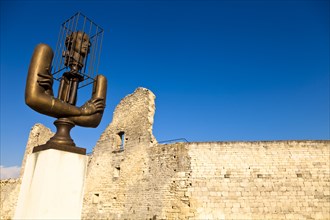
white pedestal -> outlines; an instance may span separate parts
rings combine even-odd
[[[83,194],[85,175],[87,164],[87,156],[53,149],[50,149],[30,154],[27,160],[16,209],[14,219],[80,219],[81,215],[83,199]]]

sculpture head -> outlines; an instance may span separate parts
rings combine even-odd
[[[74,32],[70,34],[70,35],[66,37],[66,41],[65,44],[68,50],[72,50],[75,52],[79,53],[83,56],[85,57],[88,53],[91,45],[89,40],[89,36],[85,33],[80,31],[76,32]]]
[[[66,37],[65,44],[67,50],[64,55],[65,57],[65,65],[70,67],[73,70],[79,71],[84,65],[84,62],[86,57],[89,52],[89,51],[91,44],[89,40],[89,36],[85,33],[80,31],[76,32],[73,32],[69,35]]]

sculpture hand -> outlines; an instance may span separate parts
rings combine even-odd
[[[38,84],[44,88],[46,92],[47,93],[51,95],[53,95],[53,89],[52,91],[53,81],[53,76],[49,73],[49,69],[47,67],[46,69],[46,73],[40,73],[36,74],[38,75],[38,81],[37,79]]]
[[[69,119],[71,120],[77,125],[85,127],[94,127],[94,128],[98,126],[102,118],[105,107],[107,87],[107,82],[106,78],[102,75],[97,75],[93,86],[93,91],[91,99],[83,106],[79,108],[80,112],[82,112],[82,108],[86,108],[83,111],[84,114],[88,114],[92,113],[87,111],[91,110],[88,108],[94,108],[94,113],[90,115],[83,115],[71,117]]]
[[[81,107],[82,115],[91,115],[98,112],[102,112],[105,108],[104,98],[98,98],[96,99],[92,99],[88,101]]]

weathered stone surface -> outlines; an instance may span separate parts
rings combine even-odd
[[[280,141],[266,142],[229,142],[207,143],[192,143],[186,144],[191,161],[191,180],[192,186],[188,188],[190,200],[196,208],[193,219],[217,219],[221,218],[232,219],[330,219],[330,198],[329,194],[330,186],[330,141]]]
[[[136,145],[143,144],[151,145],[157,143],[152,133],[155,109],[155,96],[150,90],[143,88],[137,88],[134,93],[127,96],[120,101],[115,110],[113,114],[113,119],[110,125],[106,129],[101,136],[98,142],[109,142],[113,143],[114,150],[118,150],[121,143],[120,136],[119,134],[124,132],[125,140],[125,144],[131,146],[131,147]]]
[[[20,180],[18,179],[7,179],[5,180],[0,180],[0,200],[0,218],[3,219],[11,219],[14,213],[18,197],[19,192]]]
[[[99,161],[97,156],[93,159],[98,161],[100,176],[96,181],[92,181],[86,191],[83,219],[98,219],[102,218],[117,219],[242,219],[329,219],[330,207],[330,178],[329,173],[330,141],[275,141],[273,142],[234,142],[182,143],[166,145],[155,145],[146,149],[142,145],[134,151],[125,151],[104,156]],[[104,170],[104,163],[108,164],[108,169]],[[121,168],[119,172],[115,172],[117,168]]]
[[[134,208],[142,205],[144,210],[155,208],[150,204],[148,207],[148,200],[154,196],[139,189],[141,186],[136,183],[143,184],[148,178],[149,170],[149,163],[148,150],[157,143],[152,133],[153,118],[155,110],[155,97],[152,92],[144,88],[138,88],[134,93],[125,97],[116,108],[111,123],[104,132],[93,151],[88,168],[87,173],[83,212],[83,217],[88,219],[111,218],[127,218],[131,215],[130,219],[135,216],[138,220],[145,214]],[[151,186],[147,190],[153,190]],[[132,192],[141,193],[136,195]],[[162,199],[157,198],[159,202]],[[157,207],[162,206],[159,203]],[[140,198],[133,198],[137,196]]]
[[[154,96],[150,91],[140,88],[130,95],[124,98],[117,107],[114,113],[113,121],[102,135],[93,152],[88,169],[82,219],[263,219],[285,219],[289,218],[314,219],[329,219],[330,191],[330,141],[290,141],[234,142],[182,143],[162,145],[157,143],[152,134],[152,126],[154,110]],[[124,148],[120,147],[121,143],[120,132],[125,134]]]
[[[1,219],[10,219],[13,217],[18,197],[21,181],[24,171],[26,160],[28,155],[32,153],[33,147],[46,143],[49,138],[53,136],[52,132],[42,124],[35,124],[31,129],[26,147],[25,153],[22,162],[20,176],[18,179],[0,180],[1,188],[1,201],[0,205],[1,211],[0,213]]]

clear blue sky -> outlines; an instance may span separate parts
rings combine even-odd
[[[97,140],[112,119],[112,112],[122,98],[140,86],[148,88],[154,92],[157,98],[154,126],[155,137],[159,141],[184,137],[190,141],[283,140],[329,139],[329,1],[313,0],[295,1],[144,1],[29,1],[1,0],[1,165],[7,166],[20,165],[30,129],[36,123],[42,123],[54,131],[53,119],[35,112],[25,105],[24,100],[25,81],[30,60],[34,47],[39,43],[43,42],[55,47],[61,23],[79,10],[105,29],[102,54],[99,72],[107,76],[109,84],[107,106],[102,122],[97,129],[74,127],[72,135],[77,145],[91,151]],[[91,87],[81,89],[79,99],[81,103],[88,99],[91,92]]]

